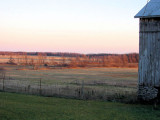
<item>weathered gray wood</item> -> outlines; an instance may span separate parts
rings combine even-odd
[[[160,8],[160,0],[150,0],[150,2],[134,17],[139,18],[140,18],[139,27],[140,31],[139,42],[139,62],[138,77],[139,87],[138,96],[144,100],[149,100],[153,99],[158,98],[160,99],[160,11],[156,11]]]
[[[143,18],[145,19],[140,19],[140,31],[139,54],[140,54],[139,61],[139,85],[151,86],[156,87],[160,87],[160,19],[148,18]]]
[[[160,52],[160,32],[157,33],[157,38],[156,51],[156,59],[159,60],[159,61],[156,61],[156,76],[155,74],[156,77],[155,86],[158,87],[160,86],[160,55],[159,56]]]
[[[146,89],[147,87],[150,91],[151,89],[153,94],[154,93],[152,88],[160,88],[160,18],[141,18],[140,20],[140,24],[139,49],[139,68],[138,72],[139,78],[138,76],[139,87],[140,85],[139,93],[144,93],[144,92]],[[148,93],[145,94],[148,95]],[[143,89],[144,87],[145,89]],[[151,97],[153,97],[152,95]]]

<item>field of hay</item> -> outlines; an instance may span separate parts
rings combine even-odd
[[[92,99],[113,100],[124,100],[128,101],[136,99],[137,85],[138,76],[138,72],[137,68],[90,68],[68,69],[59,69],[33,70],[23,69],[22,70],[23,66],[9,65],[2,65],[0,66],[6,69],[6,75],[5,80],[0,79],[0,90],[4,91],[21,93],[41,95],[48,96],[56,96],[73,98],[84,99]]]

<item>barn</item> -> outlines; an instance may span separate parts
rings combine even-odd
[[[142,100],[149,101],[160,98],[160,0],[151,0],[136,14],[135,18],[139,18],[139,26],[140,24],[139,31],[139,66],[138,75],[139,73],[138,81],[139,85],[138,94],[138,98]]]

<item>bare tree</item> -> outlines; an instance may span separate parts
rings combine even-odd
[[[62,55],[62,66],[65,67],[66,65],[66,59],[64,55]]]
[[[44,53],[38,53],[38,61],[37,61],[39,65],[44,65],[45,63],[46,58],[46,54]]]
[[[123,67],[127,65],[129,61],[128,62],[128,58],[127,55],[122,55],[122,59]]]
[[[38,69],[36,63],[34,59],[33,58],[30,60],[30,64],[33,68],[33,70],[37,70]]]
[[[84,67],[86,67],[89,63],[89,57],[85,55],[83,55],[82,58],[82,64],[80,64]]]
[[[27,65],[28,65],[28,59],[27,52],[24,56],[24,64]]]
[[[71,58],[70,61],[69,66],[72,67],[77,67],[77,65],[76,58]]]
[[[20,65],[21,63],[21,61],[19,53],[17,53],[17,64]]]
[[[102,66],[105,67],[107,66],[107,58],[108,57],[104,56],[102,58]]]
[[[54,57],[51,57],[49,61],[50,65],[57,65],[57,63]]]
[[[15,61],[13,57],[11,56],[13,55],[11,55],[8,62],[10,64],[15,64]]]

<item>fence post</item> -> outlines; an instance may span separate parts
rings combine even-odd
[[[81,99],[84,99],[84,79],[82,82],[81,95]]]
[[[39,83],[40,81],[39,85],[40,83],[40,88],[39,92],[41,93],[38,94],[42,95],[41,84],[41,77]]]
[[[4,77],[3,79],[3,92],[4,90]]]
[[[4,84],[5,78],[5,74],[3,74],[3,92],[5,89],[5,85]]]

